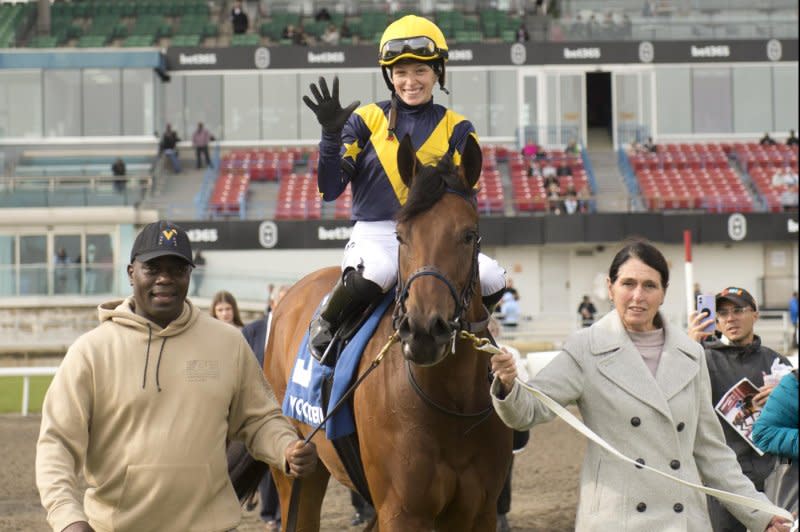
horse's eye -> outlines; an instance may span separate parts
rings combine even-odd
[[[475,232],[470,230],[470,231],[465,232],[464,237],[463,239],[465,244],[472,244],[475,240],[476,236]]]
[[[396,239],[400,244],[404,244],[404,240],[403,239],[399,233],[396,233]]]

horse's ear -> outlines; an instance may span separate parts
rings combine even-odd
[[[474,187],[480,176],[482,168],[482,152],[474,134],[469,134],[466,140],[461,158],[461,167],[464,177],[470,188]]]
[[[421,166],[421,162],[417,158],[412,142],[409,135],[405,135],[400,143],[397,156],[398,170],[403,183],[409,188],[411,188],[411,184],[416,173]]]

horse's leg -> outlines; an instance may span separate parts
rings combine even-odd
[[[329,472],[321,460],[312,474],[303,478],[300,493],[300,502],[298,506],[296,532],[318,532],[320,528],[320,520],[321,508],[330,476]],[[281,508],[281,515],[282,531],[286,530],[293,480],[281,471],[271,468],[276,486],[278,490]]]
[[[432,519],[428,517],[420,515],[416,515],[404,506],[400,500],[395,501],[386,501],[378,508],[376,508],[377,518],[375,525],[372,529],[381,532],[406,532],[411,531],[428,532],[434,530],[434,524]]]

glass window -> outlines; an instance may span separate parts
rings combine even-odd
[[[280,98],[273,97],[275,101],[290,102],[294,102],[294,106],[290,110],[299,110],[299,116],[285,116],[299,126],[299,130],[298,134],[300,138],[312,139],[316,139],[320,138],[321,132],[320,126],[314,114],[310,111],[302,100],[300,95],[308,95],[311,97],[309,86],[312,83],[318,83],[319,74],[298,74],[294,81],[297,85],[292,88],[293,94],[282,94]],[[265,129],[265,138],[275,138],[276,131],[273,125],[273,131],[269,132]],[[272,84],[275,81],[269,80]],[[285,110],[283,114],[288,114]]]
[[[86,247],[84,256],[85,276],[85,294],[107,294],[112,293],[114,272],[113,249],[112,244],[111,235],[107,234],[88,234],[85,239],[86,243]]]
[[[43,295],[48,293],[48,288],[47,275],[48,271],[47,256],[47,235],[22,235],[19,240],[20,258],[20,295],[35,295],[39,294]]]
[[[53,246],[53,251],[54,255],[53,262],[53,294],[74,294],[81,293],[81,264],[82,260],[81,255],[81,236],[76,234],[65,235],[65,234],[54,235]]]
[[[42,92],[41,71],[12,71],[0,72],[0,137],[36,137],[42,135]]]
[[[791,129],[798,130],[798,104],[797,100],[798,90],[798,66],[796,62],[793,66],[773,66],[774,112],[775,120],[774,131],[787,131]]]
[[[154,96],[154,75],[152,71],[147,69],[123,69],[122,74],[122,130],[124,135],[152,135],[156,128],[153,114],[155,109]]]
[[[122,134],[121,120],[121,75],[119,69],[86,69],[82,71],[83,77],[83,136],[117,136]]]
[[[538,78],[535,76],[524,76],[523,115],[523,122],[526,127],[531,128],[529,131],[535,132],[535,128],[537,127],[539,122],[538,113]],[[515,117],[512,117],[509,121],[516,130]],[[538,134],[535,133],[530,139],[538,142]],[[497,99],[493,94],[492,101],[492,105],[496,105]],[[527,141],[529,139],[524,139],[523,142]]]
[[[178,124],[172,124],[181,140],[189,140],[198,122],[203,122],[206,128],[219,138],[225,138],[222,128],[222,75],[195,75],[185,77],[185,122],[180,130]]]
[[[517,72],[510,70],[488,71],[489,91],[486,101],[489,107],[488,128],[483,135],[496,136],[515,136],[518,119],[517,100]],[[529,124],[536,124],[536,76],[525,77],[525,95],[524,104]],[[533,93],[529,91],[529,85],[533,85]]]
[[[262,74],[261,81],[261,138],[267,140],[287,139],[300,138],[299,131],[299,122],[302,117],[316,127],[316,132],[309,126],[309,133],[304,138],[320,138],[319,124],[311,111],[307,109],[300,99],[301,85],[298,85],[298,75],[274,74]],[[304,90],[308,91],[308,84],[303,86]]]
[[[474,126],[479,138],[489,135],[488,116],[488,86],[487,73],[483,71],[469,70],[468,71],[448,72],[449,80],[447,84],[451,93],[452,102],[451,106],[452,110],[465,116]],[[437,83],[434,89],[434,101],[440,100],[440,94]]]
[[[0,235],[0,296],[5,296],[16,295],[16,238],[12,235]]]
[[[228,74],[223,77],[224,91],[224,139],[229,140],[250,140],[259,138],[260,121],[259,74]]]
[[[182,131],[187,129],[186,122],[184,116],[184,86],[185,76],[180,76],[176,75],[172,77],[170,82],[163,84],[164,124],[157,124],[155,128],[159,131],[159,134],[163,133],[166,124],[171,124],[177,131]]]
[[[733,81],[733,108],[734,132],[741,133],[747,133],[767,131],[773,131],[772,108],[772,79],[770,67],[738,66],[732,69]]]
[[[691,73],[689,68],[677,68],[661,67],[656,70],[656,91],[658,134],[687,134],[692,132],[692,116],[690,112],[675,112],[676,109],[685,109],[691,105]]]
[[[642,100],[642,112],[641,123],[646,126],[648,132],[652,131],[652,88],[653,72],[643,72],[640,74],[642,81],[641,85],[642,87],[642,92],[641,96]]]
[[[77,70],[67,70],[49,69],[44,71],[44,124],[45,136],[82,136],[81,120],[82,115],[81,82],[81,72]]]
[[[561,105],[560,124],[561,126],[555,139],[550,139],[548,143],[565,144],[571,138],[580,139],[582,135],[582,131],[584,102],[583,92],[584,82],[584,74],[570,74],[560,76],[560,89]]]
[[[693,118],[693,129],[695,133],[732,133],[732,112],[731,69],[727,67],[719,68],[692,68],[692,96]]]

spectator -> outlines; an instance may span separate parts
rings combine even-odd
[[[316,13],[314,17],[315,21],[317,22],[328,21],[332,21],[331,16],[327,8],[321,7]]]
[[[541,176],[541,169],[539,165],[534,158],[528,159],[528,166],[527,173],[528,177],[537,177]]]
[[[194,260],[195,268],[193,274],[193,279],[192,296],[198,296],[200,288],[206,272],[206,262],[205,258],[202,254],[202,250],[198,249],[195,255]]]
[[[616,308],[588,328],[577,331],[566,340],[563,350],[531,380],[531,385],[563,405],[576,404],[587,427],[615,447],[649,464],[715,488],[766,501],[742,472],[731,450],[726,446],[718,418],[708,400],[709,390],[706,361],[702,348],[666,320],[659,311],[665,297],[669,279],[669,266],[661,252],[649,243],[638,241],[626,245],[612,260],[607,280],[608,293]],[[576,521],[578,530],[618,530],[623,522],[627,530],[665,529],[679,512],[680,524],[671,526],[682,530],[711,530],[704,495],[682,488],[656,475],[633,468],[627,463],[613,458],[599,445],[588,445],[581,473],[581,493],[591,495],[580,498]],[[508,426],[521,431],[551,419],[555,414],[516,382],[518,374],[512,354],[505,352],[491,356],[491,366],[494,377],[490,389],[495,411]],[[752,531],[787,529],[791,523],[783,518],[725,503]]]
[[[63,294],[67,292],[68,278],[67,280],[70,260],[64,247],[60,247],[57,252],[54,259],[55,269],[55,280],[54,293],[59,294]]]
[[[285,40],[293,40],[296,30],[293,24],[287,24],[289,25],[285,26],[282,32],[281,38]]]
[[[518,326],[520,317],[519,300],[518,292],[515,290],[504,293],[500,303],[500,310],[502,317],[501,322],[504,327],[515,328]]]
[[[294,45],[305,46],[308,44],[306,35],[304,30],[302,26],[295,28],[292,37],[292,42]]]
[[[214,318],[241,329],[245,326],[244,325],[239,312],[238,305],[235,298],[230,292],[222,290],[217,292],[213,297],[210,307],[210,315]]]
[[[249,27],[249,18],[242,5],[241,1],[237,0],[234,4],[234,6],[231,10],[231,14],[230,16],[234,35],[235,34],[245,34]]]
[[[345,39],[349,39],[353,37],[352,31],[349,27],[346,20],[343,20],[343,21],[341,25],[339,33],[341,38]]]
[[[776,187],[797,185],[798,181],[798,177],[797,173],[793,171],[791,167],[787,165],[782,170],[780,169],[776,170],[772,177],[771,181],[772,185]]]
[[[786,141],[786,145],[790,146],[794,146],[799,145],[800,141],[796,135],[794,130],[793,129],[789,131],[789,136]]]
[[[181,172],[181,166],[178,152],[177,145],[180,140],[176,132],[172,129],[171,124],[168,123],[159,145],[160,153],[163,153],[170,160],[173,170],[176,174]]]
[[[340,36],[339,30],[337,28],[334,24],[329,24],[321,37],[321,40],[328,45],[335,46],[339,44]]]
[[[765,146],[769,145],[769,146],[777,144],[775,140],[770,136],[768,132],[765,132],[763,137],[759,140],[759,144],[763,146]]]
[[[580,203],[577,197],[577,193],[573,187],[569,187],[568,191],[563,203],[564,212],[569,215],[579,212],[580,207]]]
[[[652,137],[648,137],[647,141],[642,145],[642,147],[645,152],[656,153],[657,153],[657,146],[654,142]]]
[[[521,22],[515,33],[515,38],[516,42],[520,43],[524,43],[529,41],[529,33],[524,23],[525,22]]]
[[[113,179],[113,186],[114,190],[118,193],[122,193],[126,190],[127,179],[123,179],[126,175],[126,166],[124,162],[121,158],[117,158],[112,165],[111,169],[113,176],[118,179]]]
[[[570,139],[567,144],[565,148],[565,153],[569,155],[580,155],[581,151],[579,145],[575,139]]]
[[[754,334],[754,324],[759,318],[756,302],[750,293],[739,287],[728,287],[716,295],[716,319],[717,331],[710,339],[702,340],[707,335],[702,330],[713,321],[694,311],[690,316],[689,336],[703,344],[711,385],[711,406],[716,405],[725,393],[743,378],[748,378],[761,391],[754,398],[753,403],[760,408],[765,403],[774,385],[765,385],[764,376],[770,374],[772,366],[776,359],[782,364],[792,366],[788,360],[774,351],[762,345],[760,337]],[[744,474],[750,479],[757,490],[763,491],[764,480],[774,466],[774,457],[770,455],[760,456],[728,423],[722,423],[725,441],[734,452]],[[715,499],[709,499],[709,511],[714,531],[746,532],[745,523],[731,513]]]
[[[788,309],[790,316],[790,320],[794,328],[792,340],[793,347],[798,347],[798,292],[794,291],[790,300],[789,304]]]
[[[204,126],[203,122],[198,122],[197,128],[192,137],[192,144],[195,149],[196,155],[196,164],[198,169],[202,167],[201,162],[201,155],[202,155],[207,166],[213,168],[209,153],[209,142],[215,140],[213,136]]]
[[[796,515],[798,511],[797,484],[798,476],[798,458],[800,458],[800,444],[798,440],[798,370],[796,368],[782,378],[765,405],[753,428],[752,437],[755,444],[764,451],[776,456],[782,467],[790,467],[793,471],[793,476],[787,472],[789,478],[783,479],[785,483],[794,482],[794,494],[790,492],[766,493],[774,498],[773,503],[783,507]],[[790,500],[779,500],[782,496]]]
[[[43,403],[41,426],[36,451],[36,482],[51,530],[70,532],[101,530],[208,530],[210,518],[221,528],[236,528],[242,516],[227,471],[225,453],[226,437],[244,442],[253,456],[295,476],[306,476],[317,468],[315,444],[300,441],[261,376],[243,335],[203,314],[186,299],[193,264],[190,240],[184,230],[164,220],[145,226],[134,241],[127,270],[133,293],[129,298],[101,304],[99,311],[101,325],[78,339],[70,347],[50,385]],[[77,489],[85,481],[89,490]]]
[[[513,455],[505,481],[497,502],[496,532],[510,532],[511,529],[508,520],[507,515],[510,511],[512,496],[512,485]],[[513,355],[519,371],[521,379],[526,382],[530,379],[520,352],[512,346],[497,343],[498,346],[509,351]],[[520,452],[527,444],[529,440],[529,431],[513,431],[513,450],[514,454]],[[497,341],[501,334],[501,328],[500,324],[494,317],[490,317],[487,328],[492,337]]]
[[[258,494],[261,504],[259,515],[264,524],[265,532],[277,531],[281,530],[281,518],[279,496],[277,489],[272,478],[271,472],[268,468],[258,485]],[[249,323],[243,327],[242,332],[256,359],[263,372],[264,362],[264,356],[266,348],[269,316],[270,298],[267,299],[267,313],[261,318]]]
[[[584,295],[577,311],[580,316],[582,327],[589,327],[594,323],[594,319],[597,312],[596,308],[591,300],[589,295]]]
[[[573,174],[571,166],[568,160],[562,159],[560,162],[556,172],[557,176],[572,176]]]
[[[538,145],[532,138],[528,138],[526,143],[521,150],[522,154],[526,159],[531,160],[537,157],[538,153],[540,149]]]
[[[585,183],[578,192],[579,207],[580,213],[586,213],[590,212],[591,192],[590,192],[588,184]]]
[[[642,10],[642,16],[646,18],[654,16],[655,12],[655,0],[645,0]]]

